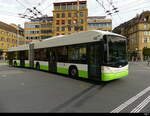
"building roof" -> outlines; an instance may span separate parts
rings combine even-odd
[[[53,16],[42,16],[44,17],[40,17],[30,20],[32,21],[37,20],[41,21],[39,20],[53,20]]]
[[[12,26],[0,21],[0,29],[2,29],[10,32],[17,33],[17,30]]]
[[[150,11],[146,11],[142,12],[139,16],[139,14],[135,15],[137,16],[128,21],[121,24],[112,31],[116,32],[119,31],[120,28],[127,28],[131,27],[136,24],[146,22],[150,22]],[[146,21],[145,19],[146,17]]]
[[[67,5],[77,5],[77,1],[73,1],[71,2],[60,2],[54,3],[54,6]],[[88,2],[86,1],[79,1],[79,4],[86,4]]]

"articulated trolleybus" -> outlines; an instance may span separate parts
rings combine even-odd
[[[55,73],[64,74],[74,78],[78,77],[102,81],[108,81],[125,77],[128,75],[128,71],[127,50],[127,40],[128,39],[123,36],[114,33],[96,30],[92,30],[94,31],[89,31],[76,33],[68,35],[58,36],[47,39],[40,42],[34,42],[27,45],[11,48],[8,50],[8,54],[9,64],[10,65],[17,67],[23,67],[34,68],[38,70],[43,70]]]

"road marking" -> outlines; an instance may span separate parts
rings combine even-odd
[[[112,111],[110,112],[113,113],[118,113],[128,106],[142,96],[149,91],[150,91],[150,86],[148,87],[139,93],[135,96],[134,96],[122,104],[118,107],[116,108]]]
[[[137,107],[130,112],[131,113],[137,113],[141,111],[150,101],[150,96],[148,96],[144,101],[140,103]]]

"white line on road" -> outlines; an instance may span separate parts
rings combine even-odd
[[[150,86],[148,87],[139,93],[135,96],[131,98],[122,104],[120,106],[116,108],[112,111],[110,112],[113,113],[118,113],[128,106],[140,97],[142,96],[149,91],[150,91]]]
[[[150,96],[148,96],[144,101],[139,104],[136,108],[131,111],[131,113],[139,113],[150,101]]]

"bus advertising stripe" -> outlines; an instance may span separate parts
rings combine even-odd
[[[142,96],[149,91],[150,91],[150,86],[148,87],[139,93],[135,96],[131,98],[122,104],[118,107],[116,108],[112,111],[110,112],[113,113],[118,113],[128,106]]]

